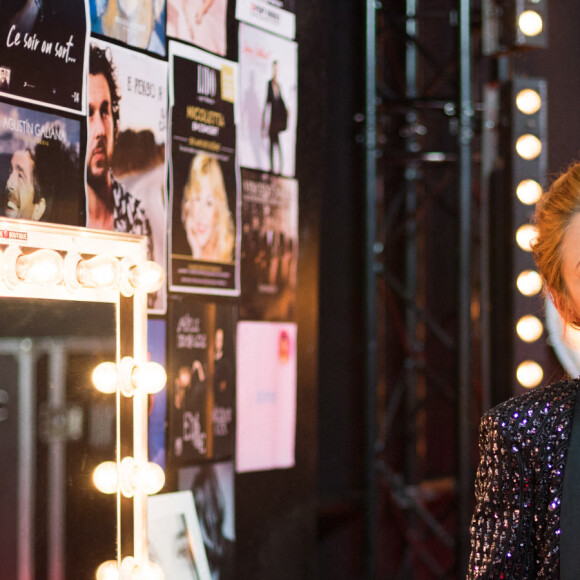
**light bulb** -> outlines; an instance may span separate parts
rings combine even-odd
[[[527,36],[536,36],[542,32],[543,28],[543,21],[541,16],[536,11],[530,10],[525,10],[520,16],[518,20],[518,25],[523,34]]]
[[[156,563],[149,561],[140,564],[132,557],[127,557],[122,560],[120,580],[165,580],[165,576],[161,567]]]
[[[92,381],[96,389],[105,394],[111,394],[116,392],[118,379],[117,372],[117,365],[112,362],[103,362],[96,366],[92,374]]]
[[[535,136],[531,134],[526,134],[518,137],[516,144],[516,151],[524,160],[532,160],[540,155],[542,148],[541,141]]]
[[[97,489],[103,493],[108,494],[116,493],[118,489],[118,471],[116,462],[111,461],[107,461],[98,465],[93,472],[93,481]]]
[[[81,286],[94,288],[101,287],[118,287],[120,276],[120,264],[117,258],[110,256],[102,256],[100,255],[86,260],[81,260],[77,263],[76,270],[76,277]]]
[[[53,250],[45,249],[41,249],[29,254],[21,254],[16,258],[15,265],[15,272],[18,279],[23,282],[41,285],[51,285],[60,282],[63,278],[63,259],[61,255]]]
[[[134,367],[132,373],[132,382],[135,388],[146,390],[149,394],[154,394],[160,392],[165,386],[167,379],[166,371],[162,365],[155,362],[149,361]]]
[[[532,89],[523,89],[516,95],[516,107],[523,113],[529,115],[536,113],[540,109],[542,102],[540,95],[538,92]]]
[[[539,183],[532,179],[527,179],[521,181],[518,185],[516,191],[516,195],[521,202],[526,205],[534,205],[541,197],[542,193],[542,189]]]
[[[523,251],[530,252],[533,245],[537,237],[537,231],[536,227],[530,224],[525,224],[519,228],[516,232],[516,241],[518,245]]]
[[[148,293],[157,291],[162,285],[164,281],[164,272],[162,267],[154,261],[148,261],[131,268],[130,273],[130,283],[136,288]]]
[[[101,564],[97,570],[96,575],[96,580],[119,580],[119,573],[118,566],[117,562],[113,560],[109,560]]]
[[[539,293],[542,288],[542,280],[538,272],[531,270],[525,270],[519,274],[516,282],[518,290],[525,296],[533,296]]]
[[[128,498],[132,497],[138,491],[150,495],[157,493],[162,489],[165,483],[165,474],[162,468],[158,464],[151,462],[140,464],[132,457],[125,457],[121,462],[121,478],[120,485],[122,494]]]
[[[543,332],[543,326],[540,320],[536,316],[530,315],[526,315],[519,319],[516,326],[516,331],[521,340],[529,343],[534,342],[539,339]]]
[[[543,378],[543,368],[535,361],[528,360],[521,363],[517,368],[516,375],[519,382],[524,388],[532,388],[538,386],[541,382]]]

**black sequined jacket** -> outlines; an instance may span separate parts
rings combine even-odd
[[[482,417],[480,432],[480,460],[475,484],[476,505],[471,524],[471,552],[467,580],[483,579],[528,580],[539,578],[559,579],[560,571],[560,511],[564,472],[573,412],[579,381],[562,381],[509,400],[492,409]]]

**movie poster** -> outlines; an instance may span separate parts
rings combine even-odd
[[[237,0],[236,5],[236,18],[287,38],[294,40],[296,25],[295,0]]]
[[[238,155],[240,166],[260,170],[291,177],[295,176],[295,155],[298,106],[297,93],[297,44],[293,41],[281,38],[248,25],[240,23],[239,30],[240,94],[240,123],[238,131]]]
[[[234,305],[203,302],[183,296],[176,296],[170,302],[169,370],[168,375],[170,403],[168,448],[174,465],[184,466],[203,459],[230,459],[234,453],[235,363],[234,345],[235,319]]]
[[[93,32],[124,43],[130,46],[145,50],[165,57],[165,53],[166,0],[89,0],[90,10],[91,28]]]
[[[166,465],[165,446],[166,411],[167,409],[167,387],[161,391],[149,396],[148,435],[148,452],[149,460],[160,465],[164,470]],[[166,321],[163,319],[155,319],[149,318],[147,322],[148,354],[148,360],[158,363],[166,368]]]
[[[234,463],[230,462],[213,462],[178,470],[178,490],[192,491],[211,574],[212,580],[233,580],[235,571],[235,510]]]
[[[240,306],[240,319],[280,321],[290,321],[294,320],[296,295],[298,250],[298,184],[296,180],[247,169],[242,169],[242,221],[241,270],[242,290]]]
[[[107,223],[99,219],[99,205],[87,194],[87,226],[146,235],[149,241],[149,258],[157,262],[166,270],[167,221],[167,202],[166,181],[167,63],[147,55],[102,41],[92,39],[90,49],[90,70],[99,74],[89,74],[88,92],[89,103],[87,161],[87,192],[97,192],[96,198],[106,198],[109,191],[115,196],[112,220]],[[105,75],[99,72],[110,66],[114,72],[115,89],[119,97],[117,126],[109,122],[110,135],[102,129],[107,125],[101,123],[100,107],[107,98],[103,99],[101,89],[109,96],[111,89],[104,81]],[[164,313],[166,309],[166,290],[164,285],[159,291],[148,296],[149,313]],[[111,177],[109,185],[103,182],[104,172],[110,172]]]
[[[296,411],[296,347],[297,325],[290,323],[244,321],[238,323],[237,346],[236,472],[245,472],[294,467]]]
[[[85,108],[84,72],[88,34],[88,7],[85,0],[62,0],[58,2],[43,0],[20,2],[1,0],[0,5],[0,95],[49,106],[65,111],[84,113]]]
[[[195,45],[221,56],[226,55],[227,43],[227,31],[226,27],[227,17],[227,0],[167,0],[167,35]]]
[[[171,150],[170,171],[171,209],[172,213],[170,239],[170,289],[185,292],[239,296],[239,211],[238,178],[235,160],[235,114],[237,82],[237,64],[192,47],[172,42],[169,46],[170,60]]]
[[[0,215],[11,218],[18,218],[79,226],[84,224],[83,176],[80,147],[81,139],[81,120],[74,119],[0,102],[0,209]]]

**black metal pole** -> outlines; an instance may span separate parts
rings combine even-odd
[[[375,245],[376,241],[376,195],[377,191],[376,174],[376,27],[375,0],[367,0],[366,7],[366,80],[365,173],[366,177],[365,188],[365,281],[366,359],[365,363],[366,381],[366,428],[365,439],[366,455],[365,459],[366,467],[365,544],[365,575],[368,580],[375,578],[378,519],[378,494],[375,449],[376,449],[377,375],[377,293]]]

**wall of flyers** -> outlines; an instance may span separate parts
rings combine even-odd
[[[295,321],[298,250],[298,182],[296,178],[296,134],[298,115],[298,53],[295,0],[6,0],[0,4],[0,216],[146,235],[150,258],[167,268],[167,284],[148,301],[150,357],[167,365],[168,389],[150,400],[150,457],[181,481],[167,492],[192,493],[212,579],[231,577],[235,542],[234,473],[291,468],[294,464],[297,327]],[[194,493],[196,480],[224,500],[208,506]],[[35,193],[32,197],[13,177],[16,166]],[[206,534],[211,519],[225,522],[212,538]],[[212,556],[216,541],[227,548],[219,557]],[[270,421],[257,419],[270,407]],[[152,555],[164,548],[151,545]]]

